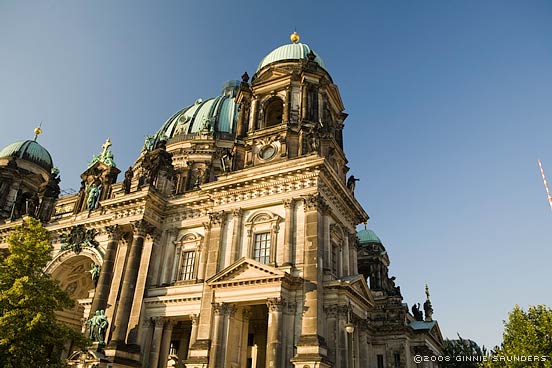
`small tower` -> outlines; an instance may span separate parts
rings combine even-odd
[[[15,142],[0,150],[0,220],[14,220],[25,215],[36,217],[43,221],[48,221],[53,213],[55,203],[60,193],[58,171],[53,165],[52,157],[47,150],[37,142],[38,136],[43,132],[38,126],[34,131],[35,135],[34,139]]]
[[[327,159],[334,170],[345,183],[346,159],[343,150],[342,134],[343,122],[346,117],[338,88],[333,82],[322,59],[307,44],[299,43],[300,37],[295,31],[290,38],[292,43],[278,47],[262,59],[250,83],[247,73],[242,76],[242,82],[235,100],[240,105],[240,109],[236,132],[236,145],[234,151],[234,169],[241,169],[309,155],[318,155]]]
[[[108,137],[102,146],[102,150],[99,154],[94,155],[87,168],[81,175],[81,186],[79,191],[77,203],[75,207],[75,213],[88,210],[91,211],[99,207],[99,201],[109,198],[111,193],[111,186],[117,181],[117,177],[120,172],[115,163],[113,154],[110,149],[112,144]]]

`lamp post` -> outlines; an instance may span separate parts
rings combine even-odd
[[[355,368],[355,364],[354,343],[354,336],[355,326],[351,321],[351,307],[349,302],[348,311],[348,320],[346,324],[345,325],[345,330],[350,338],[347,339],[348,341],[350,356],[349,361],[350,363],[352,359],[352,368]]]

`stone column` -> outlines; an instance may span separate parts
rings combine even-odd
[[[196,342],[198,330],[199,319],[199,315],[195,314],[193,314],[192,316],[191,314],[192,325],[190,337],[189,347],[190,349],[195,342]]]
[[[325,205],[319,193],[303,196],[304,208],[304,226],[305,232],[304,243],[304,269],[303,273],[304,283],[304,298],[303,317],[301,323],[301,335],[297,344],[297,354],[292,360],[296,368],[310,365],[322,368],[329,366],[325,363],[327,354],[326,342],[323,335],[322,320],[323,316],[322,303],[323,298],[322,275],[323,244],[324,236],[321,225],[321,211],[319,207]]]
[[[197,338],[191,348],[190,354],[193,354],[194,364],[206,364],[208,360],[213,363],[213,360],[209,358],[214,347],[210,340],[211,339],[212,319],[213,308],[211,304],[212,298],[212,289],[207,285],[205,285],[202,293],[198,331]],[[201,251],[206,253],[206,263],[204,271],[202,271],[204,278],[208,278],[214,275],[218,271],[221,236],[222,229],[225,221],[226,215],[224,211],[210,213],[209,234],[205,240],[205,249]]]
[[[282,312],[285,302],[279,298],[271,298],[267,300],[268,311],[268,327],[266,351],[266,368],[279,368],[282,364],[282,328],[281,330]]]
[[[242,322],[242,335],[240,341],[240,346],[239,350],[240,352],[240,356],[239,363],[243,365],[247,360],[247,349],[249,329],[249,322],[251,314],[251,310],[250,307],[243,307]]]
[[[203,282],[205,279],[205,275],[207,260],[207,253],[210,236],[210,232],[211,224],[209,223],[203,223],[205,234],[203,241],[203,245],[202,243],[200,247],[199,261],[198,274],[197,276],[198,282]]]
[[[290,121],[290,117],[289,119],[290,114],[291,104],[291,88],[287,87],[285,91],[285,101],[283,115],[283,123],[288,124]]]
[[[180,339],[178,349],[178,367],[183,367],[182,362],[187,359],[188,351],[190,343],[191,337],[191,331],[187,328],[184,332],[183,337]]]
[[[163,329],[165,322],[164,318],[158,317],[153,319],[154,325],[155,325],[154,330],[151,347],[149,361],[149,368],[157,368],[158,366],[161,343],[163,333]]]
[[[163,331],[159,355],[159,362],[158,366],[162,368],[166,368],[168,360],[168,356],[169,354],[171,341],[173,326],[173,321],[169,320],[166,320]]]
[[[342,276],[349,276],[351,273],[350,264],[349,245],[349,241],[348,236],[345,236],[343,247],[342,258],[342,268],[343,272]]]
[[[258,103],[256,99],[253,99],[251,105],[250,117],[249,122],[249,126],[248,130],[249,132],[253,132],[256,128],[257,112],[257,107]]]
[[[364,321],[358,325],[359,329],[359,362],[361,362],[361,367],[363,363],[366,367],[367,365],[368,367],[369,353],[367,334],[367,326],[366,326]]]
[[[132,223],[134,234],[129,256],[124,274],[120,298],[118,303],[114,325],[114,329],[110,345],[115,346],[125,343],[132,303],[138,276],[145,235],[153,230],[151,226],[145,220],[140,220]]]
[[[99,277],[89,315],[92,316],[99,310],[105,310],[107,306],[113,276],[114,266],[118,243],[121,238],[122,233],[120,228],[117,224],[113,226],[107,226],[106,230],[108,234],[108,241]]]
[[[243,212],[241,208],[233,210],[233,229],[231,255],[229,262],[230,265],[237,260],[240,256],[240,252],[241,236],[241,232],[242,216]]]
[[[333,305],[325,307],[326,318],[327,322],[327,327],[328,349],[328,356],[333,362],[337,363],[337,356],[336,352],[337,348],[337,333],[336,335],[337,329],[337,306]]]
[[[307,118],[307,88],[306,84],[303,84],[302,87],[302,94],[301,113],[301,119],[304,120]]]
[[[293,240],[294,206],[294,202],[293,198],[289,198],[282,201],[285,209],[284,237],[283,254],[283,266],[289,266],[295,263],[293,256]]]
[[[213,338],[211,346],[210,357],[210,366],[215,367],[224,367],[225,356],[224,351],[224,339],[225,333],[224,328],[225,316],[227,307],[227,303],[213,303],[214,322],[213,329]]]
[[[162,260],[162,266],[161,272],[160,285],[167,284],[172,282],[173,266],[174,261],[176,252],[176,245],[174,244],[178,231],[175,229],[167,230],[167,234],[166,241],[164,245],[164,254]]]
[[[357,257],[358,251],[358,246],[357,241],[356,234],[348,234],[349,238],[350,253],[351,259],[351,264],[350,266],[351,270],[351,274],[355,274],[354,275],[358,274],[358,261]]]

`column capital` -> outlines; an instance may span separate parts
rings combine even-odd
[[[252,313],[250,308],[248,307],[244,307],[242,315],[243,315],[243,320],[245,321],[249,321],[250,318]]]
[[[190,317],[192,322],[192,326],[197,326],[199,323],[199,314],[194,314],[190,315]]]
[[[244,211],[240,208],[237,208],[232,211],[232,214],[234,218],[238,218],[242,216],[243,212]]]
[[[268,298],[266,303],[269,310],[269,311],[274,312],[281,312],[286,305],[287,304],[285,300],[281,298]]]
[[[287,198],[281,201],[283,202],[284,208],[288,209],[292,209],[294,204],[294,199],[292,198]]]
[[[155,228],[148,222],[143,219],[131,222],[132,227],[134,235],[143,237],[148,234],[152,234],[153,233]]]
[[[220,226],[223,225],[226,219],[226,215],[225,211],[217,211],[219,212],[215,212],[209,213],[209,216],[211,225],[216,225]]]
[[[156,328],[160,328],[164,327],[165,322],[165,318],[163,317],[152,317],[151,322]]]
[[[319,209],[323,212],[327,212],[329,208],[329,207],[325,202],[320,194],[316,193],[317,194],[303,195],[302,198],[304,206],[304,211],[307,212],[311,211],[315,211]]]
[[[226,303],[212,303],[212,305],[213,311],[215,315],[223,315],[226,313],[227,305]]]
[[[323,307],[327,318],[336,318],[338,310],[338,306],[336,305],[328,305]]]
[[[123,233],[120,226],[118,225],[111,225],[105,227],[105,231],[106,231],[108,235],[108,239],[116,241],[120,240],[123,234]]]

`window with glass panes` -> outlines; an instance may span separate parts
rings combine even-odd
[[[255,234],[255,239],[253,257],[256,261],[266,264],[268,264],[270,260],[270,232],[262,233]]]
[[[180,273],[180,279],[183,280],[189,280],[193,279],[194,264],[195,258],[195,251],[187,251],[182,253]]]

